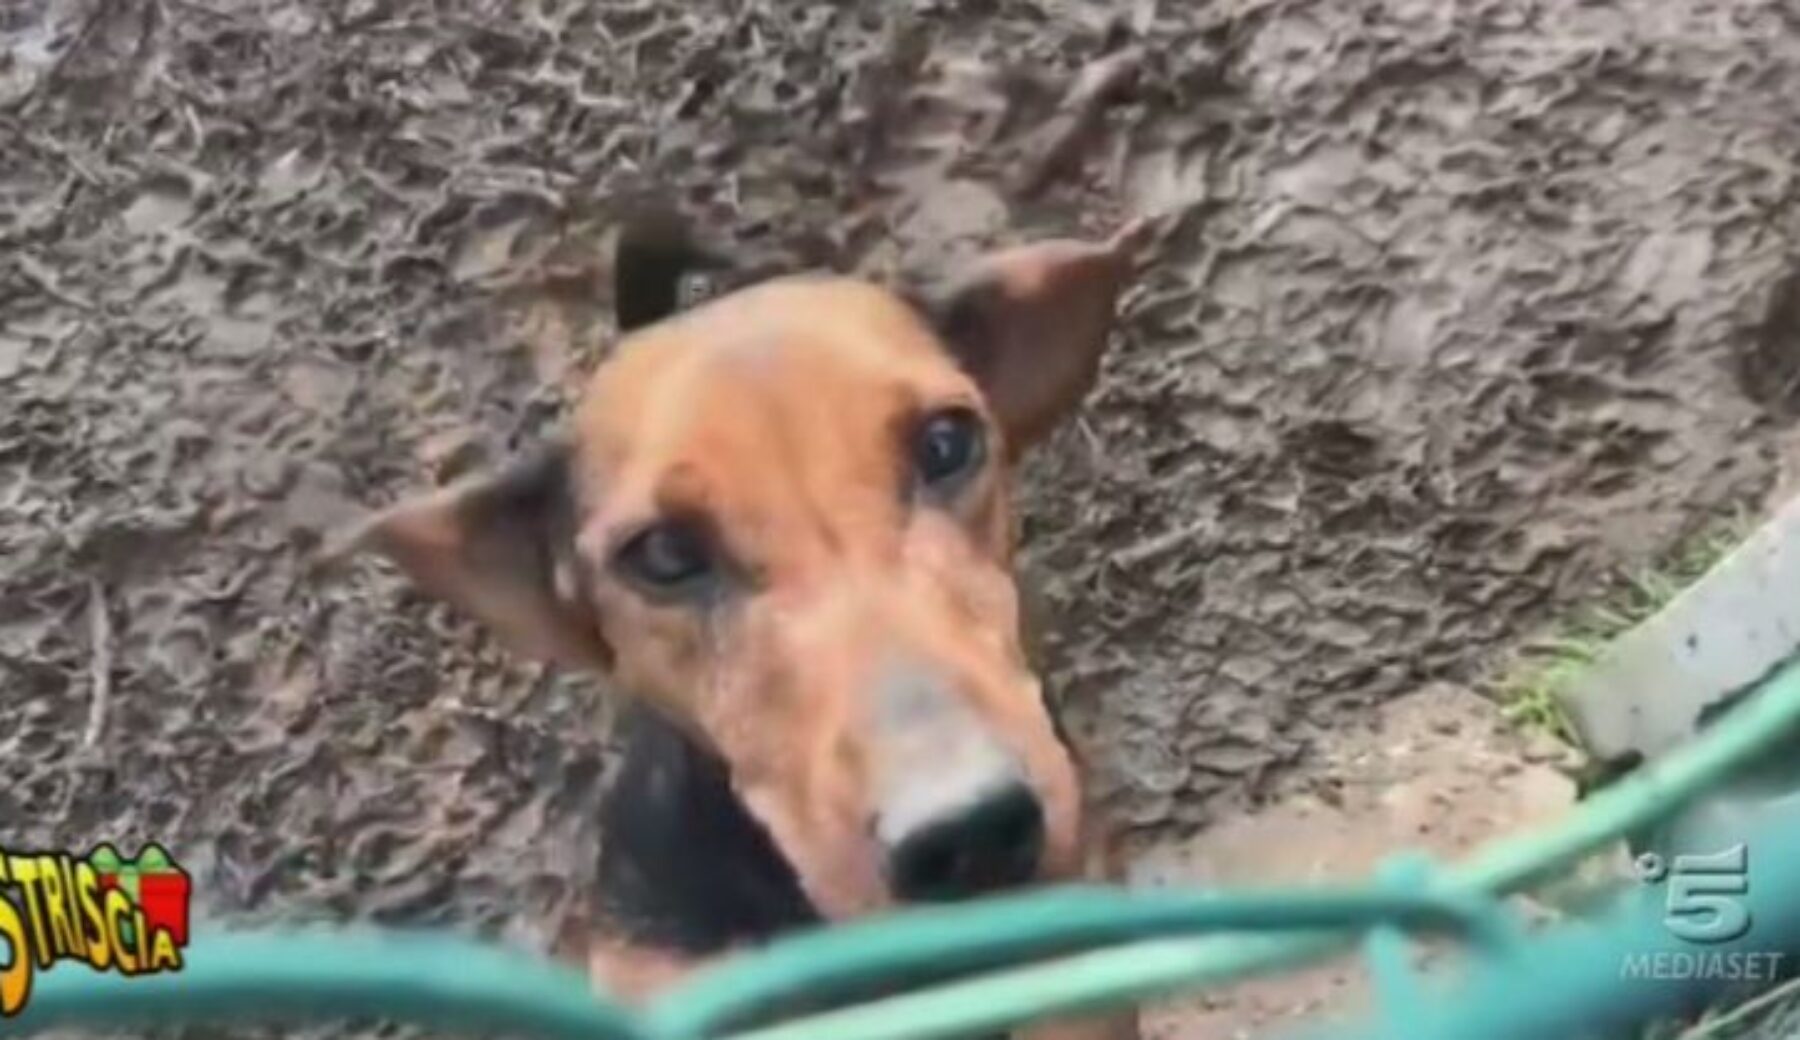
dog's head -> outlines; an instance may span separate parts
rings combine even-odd
[[[671,315],[691,276],[706,276],[698,252],[620,249],[623,339],[587,385],[564,440],[505,470],[400,504],[370,519],[353,541],[384,552],[420,585],[485,621],[522,653],[609,675],[618,689],[654,704],[726,763],[741,800],[770,833],[822,913],[837,918],[895,902],[950,898],[1077,872],[1081,808],[1076,775],[1022,649],[1007,488],[1011,465],[1073,409],[1093,382],[1142,230],[1138,224],[1106,242],[1049,241],[991,255],[939,288],[906,292],[832,276],[777,278],[728,292]]]

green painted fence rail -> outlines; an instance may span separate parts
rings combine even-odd
[[[1800,812],[1758,825],[1750,860],[1747,902],[1756,924],[1742,939],[1701,949],[1664,929],[1656,887],[1633,887],[1603,916],[1528,934],[1498,899],[1565,872],[1585,857],[1682,810],[1800,735],[1800,663],[1784,667],[1688,746],[1642,769],[1573,810],[1560,826],[1509,840],[1456,867],[1439,867],[1402,854],[1366,886],[1265,891],[1131,890],[1078,886],[905,912],[807,932],[701,972],[644,1008],[628,1009],[594,994],[581,974],[533,957],[446,934],[371,930],[195,933],[181,973],[128,979],[64,965],[38,975],[28,1007],[0,1024],[0,1038],[60,1027],[134,1028],[175,1023],[268,1023],[379,1019],[463,1034],[498,1033],[549,1040],[927,1040],[981,1033],[1062,1014],[1113,1008],[1297,965],[1364,943],[1376,970],[1378,1017],[1325,1035],[1348,1037],[1534,1038],[1601,1021],[1638,1021],[1676,1008],[1706,981],[1634,976],[1641,957],[1665,954],[1800,957]],[[1447,992],[1406,972],[1402,934],[1447,934],[1470,946],[1473,957],[1460,987]],[[832,1009],[772,1022],[771,1014],[798,1001]],[[913,988],[898,984],[923,973],[957,977]],[[871,986],[891,992],[870,1000]]]

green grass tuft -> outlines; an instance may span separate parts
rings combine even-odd
[[[1562,703],[1564,694],[1613,639],[1653,616],[1712,568],[1756,529],[1752,517],[1741,513],[1713,523],[1677,545],[1667,557],[1654,566],[1620,575],[1597,600],[1577,609],[1545,637],[1526,646],[1494,684],[1505,717],[1524,730],[1546,734],[1575,747],[1580,742]]]

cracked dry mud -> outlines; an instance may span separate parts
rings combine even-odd
[[[1795,252],[1800,23],[1786,0],[1487,0],[777,3],[544,0],[15,0],[0,7],[0,835],[17,846],[160,839],[194,871],[203,912],[244,920],[314,918],[457,925],[537,946],[571,910],[591,876],[594,802],[606,775],[605,703],[589,685],[524,666],[370,562],[330,575],[309,565],[320,536],[356,510],[493,460],[546,428],[608,338],[600,265],[620,201],[649,186],[672,187],[738,248],[770,261],[873,271],[949,261],[984,241],[1112,225],[1126,211],[1171,222],[1087,413],[1026,474],[1028,556],[1058,620],[1050,651],[1109,800],[1153,857],[1207,824],[1238,821],[1291,782],[1333,770],[1331,751],[1394,697],[1434,683],[1468,684],[1596,579],[1767,493],[1800,404],[1800,253]],[[1067,107],[1086,90],[1108,103],[1090,116]]]

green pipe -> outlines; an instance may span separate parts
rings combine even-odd
[[[621,1008],[595,995],[586,975],[491,945],[448,935],[349,930],[194,935],[180,972],[129,977],[72,964],[54,965],[36,977],[27,1003],[16,1016],[0,1020],[0,1036],[16,1036],[57,1027],[112,1028],[250,1020],[319,1022],[355,1018],[393,1020],[468,1033],[489,1030],[552,1040],[651,1040],[655,1037]]]
[[[1516,1040],[1541,1037],[1640,1035],[1634,1027],[1652,1016],[1691,1013],[1713,1003],[1724,992],[1750,984],[1767,984],[1794,967],[1800,951],[1800,885],[1789,884],[1793,863],[1800,858],[1800,806],[1767,802],[1750,822],[1734,820],[1715,827],[1706,841],[1714,848],[1742,842],[1753,827],[1754,855],[1748,856],[1744,890],[1733,897],[1755,925],[1729,942],[1698,942],[1675,935],[1667,925],[1667,889],[1658,885],[1631,886],[1618,893],[1608,908],[1593,918],[1554,927],[1531,941],[1529,958],[1513,966],[1477,963],[1455,988],[1410,1001],[1402,1029],[1392,1013],[1361,1015],[1335,1024],[1328,1032],[1316,1026],[1293,1031],[1289,1040],[1385,1040],[1398,1036],[1411,1040]]]
[[[1353,946],[1356,936],[1335,932],[1281,936],[1249,935],[1136,943],[868,1003],[857,1007],[733,1034],[730,1040],[932,1040],[1144,1000],[1301,964]],[[1615,841],[1681,809],[1710,788],[1789,739],[1800,726],[1800,663],[1791,663],[1715,723],[1710,732],[1592,797],[1555,829],[1508,839],[1440,878],[1439,883],[1454,893],[1510,894],[1557,870],[1565,870]],[[682,1000],[685,988],[665,999]]]
[[[1488,948],[1504,941],[1495,910],[1478,901],[1412,893],[1294,891],[1248,897],[1072,888],[1024,894],[975,907],[946,907],[812,933],[735,963],[680,991],[693,998],[638,1019],[593,996],[583,975],[458,937],[367,931],[197,935],[180,973],[131,977],[94,973],[75,965],[57,966],[41,976],[22,1016],[0,1023],[0,1035],[61,1024],[228,1020],[250,1007],[258,1018],[387,1017],[464,1029],[468,1022],[515,1026],[538,1036],[612,1038],[697,1036],[716,1013],[737,1020],[785,997],[825,994],[947,963],[980,965],[1031,955],[1050,943],[1094,945],[1115,937],[1280,922],[1288,927],[1357,927],[1372,919],[1426,931],[1457,934]]]
[[[1455,934],[1496,954],[1512,936],[1504,916],[1485,899],[1418,891],[1298,889],[1285,891],[1205,893],[1072,886],[988,899],[977,905],[945,905],[811,931],[705,971],[651,1006],[648,1017],[659,1035],[699,1038],[803,1000],[813,1007],[907,989],[924,974],[939,979],[1134,939],[1258,928],[1291,931],[1360,928],[1375,920],[1408,930]]]
[[[813,991],[823,983],[865,980],[869,973],[932,959],[901,942],[922,942],[951,920],[964,939],[1004,921],[1012,931],[990,939],[989,953],[1041,951],[1074,938],[1165,933],[1175,927],[1148,910],[1177,905],[1193,916],[1183,927],[1300,928],[1288,936],[1253,934],[1136,943],[986,975],[735,1035],[734,1040],[927,1040],[1119,1005],[1310,959],[1350,945],[1355,936],[1325,926],[1366,928],[1407,907],[1446,906],[1513,891],[1675,811],[1778,743],[1800,724],[1800,664],[1786,668],[1694,743],[1593,798],[1560,828],[1500,845],[1405,900],[1363,889],[1358,915],[1340,893],[1319,893],[1247,911],[1242,894],[1203,895],[1043,892],[957,909],[932,923],[931,911],[912,911],[777,943],[735,965],[705,973],[667,994],[643,1020],[594,995],[579,973],[452,937],[346,933],[271,933],[203,938],[191,945],[183,974],[126,979],[65,966],[43,974],[25,1012],[0,1024],[0,1037],[58,1025],[119,1026],[169,1021],[379,1018],[463,1031],[490,1029],[557,1040],[671,1040],[700,1036],[763,1008],[771,995]],[[1075,896],[1095,899],[1083,920],[1061,920]],[[1099,907],[1110,899],[1113,910],[1135,906],[1138,919],[1107,922]]]

